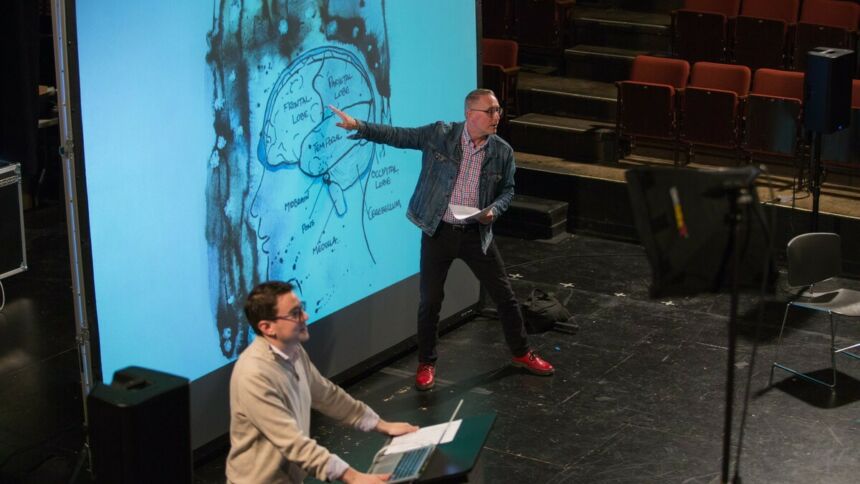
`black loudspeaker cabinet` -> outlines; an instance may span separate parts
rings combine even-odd
[[[852,75],[854,71],[854,51],[845,49],[819,47],[810,51],[807,56],[807,66],[805,76],[804,105],[804,127],[811,131],[821,133],[831,133],[841,130],[850,124],[851,108]]]
[[[20,164],[10,164],[0,159],[0,280],[23,271],[27,269],[26,252],[22,200],[21,173]]]
[[[93,461],[93,471],[96,482],[125,483],[190,483],[192,479],[192,461],[190,427],[190,388],[188,379],[139,367],[129,367],[116,371],[111,385],[97,383],[87,398],[90,443]]]

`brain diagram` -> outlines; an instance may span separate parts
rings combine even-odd
[[[349,139],[345,131],[335,125],[338,120],[326,107],[331,104],[348,111],[358,119],[374,120],[376,103],[373,89],[362,62],[348,51],[335,47],[325,47],[315,49],[303,55],[284,70],[273,88],[266,109],[257,153],[259,161],[272,171],[284,166],[295,166],[307,177],[320,179],[338,215],[343,216],[348,209],[344,192],[358,182],[373,161],[374,147],[370,143]]]
[[[390,60],[384,1],[287,0],[280,2],[216,2],[206,61],[211,68],[214,140],[208,161],[206,236],[209,250],[210,288],[221,353],[233,359],[252,337],[241,304],[253,285],[271,278],[295,282],[315,321],[390,284],[391,275],[379,266],[403,268],[402,260],[393,258],[387,244],[395,220],[404,221],[403,193],[410,189],[406,176],[380,146],[348,137],[326,105],[333,104],[360,119],[386,124],[391,122]]]
[[[267,278],[289,280],[296,284],[302,294],[307,295],[310,314],[325,313],[326,304],[337,296],[338,285],[350,280],[361,265],[361,259],[375,262],[365,228],[363,212],[368,174],[376,157],[376,145],[363,140],[351,139],[347,131],[335,125],[340,120],[326,107],[331,104],[348,111],[357,118],[373,121],[377,118],[376,93],[362,60],[343,48],[327,46],[313,49],[299,56],[285,68],[272,86],[265,109],[256,154],[265,171],[251,208],[251,215],[258,220],[259,253],[263,254]],[[359,249],[367,255],[362,258],[356,257]]]

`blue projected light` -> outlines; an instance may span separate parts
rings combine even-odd
[[[420,154],[347,138],[326,106],[332,104],[363,120],[412,127],[440,120],[462,120],[464,95],[476,86],[475,4],[471,2],[325,1],[240,2],[186,2],[108,2],[77,0],[76,9],[83,141],[102,372],[106,379],[121,367],[138,365],[197,379],[235,358],[252,337],[241,310],[246,293],[255,283],[269,279],[292,280],[306,302],[313,323],[417,273],[420,232],[404,216],[419,172]]]

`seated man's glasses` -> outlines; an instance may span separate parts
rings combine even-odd
[[[301,302],[301,304],[292,309],[286,316],[275,316],[272,320],[286,320],[296,322],[300,322],[305,312],[306,308],[305,302]]]

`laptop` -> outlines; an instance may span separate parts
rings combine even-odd
[[[426,467],[433,452],[443,439],[463,403],[461,399],[447,423],[437,441],[431,444],[405,451],[386,454],[384,452],[388,445],[382,448],[377,454],[368,472],[372,474],[392,474],[387,482],[391,484],[414,481],[419,478]]]

